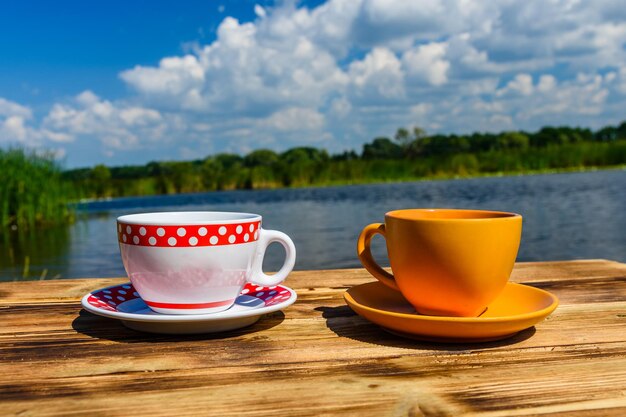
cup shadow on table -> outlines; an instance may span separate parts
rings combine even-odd
[[[260,332],[274,327],[284,322],[285,314],[279,311],[264,315],[260,320],[249,326],[239,329],[215,333],[184,335],[171,335],[142,332],[130,329],[126,327],[118,320],[102,317],[91,313],[81,309],[79,313],[72,323],[72,328],[78,332],[87,336],[98,339],[108,340],[121,343],[143,343],[147,342],[156,343],[165,343],[181,341],[227,339],[234,338],[246,334],[250,334]]]
[[[366,343],[382,346],[421,350],[446,351],[460,351],[495,348],[511,345],[521,342],[535,335],[535,327],[524,330],[508,338],[489,342],[467,343],[453,343],[422,341],[400,337],[386,331],[377,325],[370,322],[359,316],[348,306],[333,307],[323,306],[314,309],[322,313],[322,317],[326,320],[326,326],[332,331],[339,336]]]

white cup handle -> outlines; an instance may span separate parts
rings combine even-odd
[[[260,229],[259,234],[258,246],[252,268],[252,272],[250,282],[265,286],[274,286],[284,281],[295,265],[296,253],[295,245],[288,235],[279,231]],[[273,275],[267,275],[262,270],[263,261],[267,247],[274,242],[280,243],[284,248],[286,252],[286,257],[283,265],[277,273]]]

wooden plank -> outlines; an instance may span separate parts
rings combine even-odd
[[[605,260],[575,260],[577,261],[517,263],[511,277],[511,281],[518,282],[532,283],[541,287],[543,282],[564,281],[571,282],[607,280],[611,281],[615,278],[626,279],[626,264]],[[128,281],[126,278],[88,278],[80,279],[37,281],[35,286],[33,281],[21,281],[0,283],[0,304],[74,301],[91,290]],[[374,280],[365,269],[355,269],[304,271],[294,271],[285,283],[298,290],[308,288],[327,288],[343,290],[355,285]]]
[[[452,345],[424,343],[398,338],[357,316],[343,303],[342,295],[347,287],[372,279],[362,270],[297,272],[288,281],[299,293],[299,301],[283,312],[274,313],[253,326],[216,336],[177,337],[141,334],[124,328],[119,322],[82,312],[78,300],[85,292],[120,280],[75,280],[0,284],[2,323],[0,330],[0,415],[59,415],[104,414],[118,405],[156,415],[348,415],[433,416],[456,415],[491,416],[526,415],[626,415],[626,265],[606,261],[579,261],[542,264],[517,264],[514,280],[528,280],[559,295],[562,306],[547,320],[513,338],[504,341],[470,345]]]

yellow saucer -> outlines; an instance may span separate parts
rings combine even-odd
[[[357,314],[395,334],[420,340],[457,343],[493,341],[511,336],[540,322],[553,312],[559,303],[557,297],[546,291],[529,286],[509,282],[497,299],[492,302],[480,317],[448,317],[419,315],[400,293],[393,290],[378,282],[373,282],[352,287],[344,295],[345,301]]]

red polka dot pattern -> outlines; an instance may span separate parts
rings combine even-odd
[[[161,226],[129,224],[118,222],[118,239],[120,243],[139,246],[168,247],[176,247],[217,246],[248,243],[258,240],[261,221],[253,222],[230,224],[192,225]]]
[[[88,298],[88,303],[97,308],[110,311],[117,311],[117,306],[124,302],[139,298],[138,294],[134,289],[131,283],[122,285],[101,290],[91,294]]]
[[[118,311],[117,306],[124,302],[139,298],[138,294],[130,283],[121,285],[97,291],[89,295],[87,302],[94,307],[104,310],[111,311]],[[289,299],[292,295],[290,290],[279,285],[270,287],[259,286],[255,284],[247,283],[240,294],[254,297],[263,300],[265,306],[269,306],[281,303]]]

